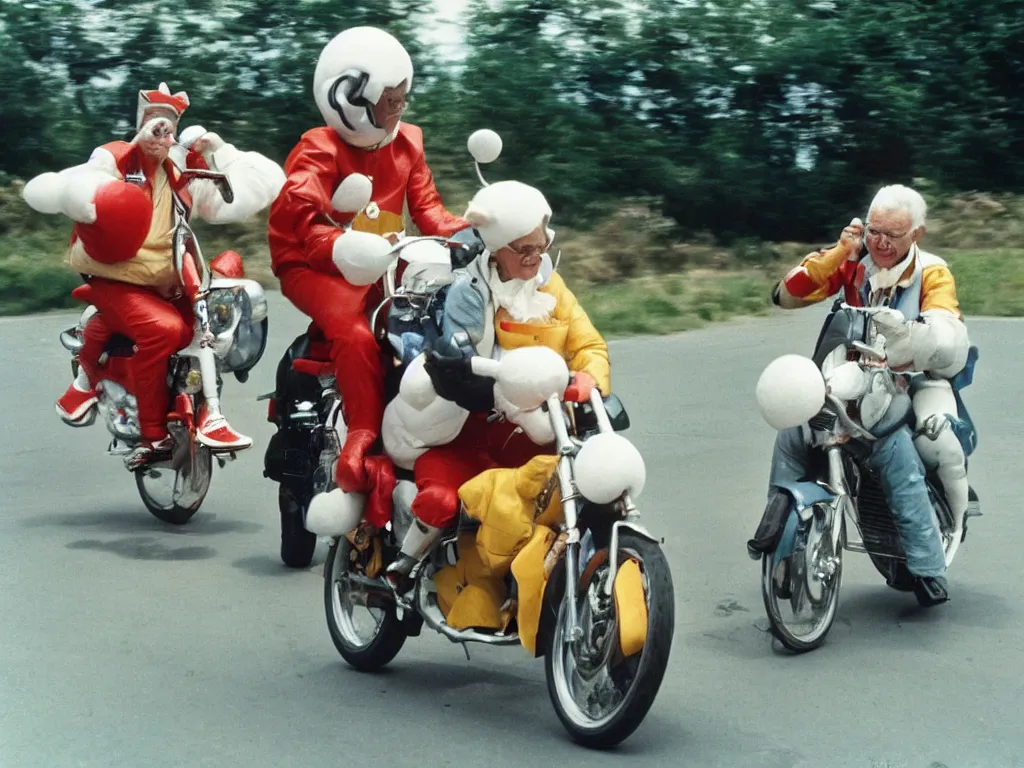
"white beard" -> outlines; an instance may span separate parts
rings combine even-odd
[[[540,279],[539,274],[528,280],[513,279],[503,282],[499,278],[496,266],[490,265],[488,284],[496,306],[504,308],[516,322],[543,321],[548,320],[558,301],[553,295],[538,290]]]

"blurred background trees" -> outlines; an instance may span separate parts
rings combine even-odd
[[[548,194],[561,222],[584,228],[596,226],[625,199],[645,199],[684,232],[709,233],[722,244],[749,240],[823,241],[867,205],[873,186],[924,179],[946,190],[1020,191],[1024,183],[1024,24],[1020,0],[739,0],[468,0],[447,45],[427,43],[423,35],[447,0],[160,0],[126,3],[109,0],[4,0],[0,7],[0,133],[4,148],[0,177],[21,178],[85,161],[91,149],[132,129],[137,91],[166,80],[173,91],[187,89],[193,103],[183,123],[201,123],[242,147],[257,149],[282,162],[303,131],[321,122],[309,90],[318,53],[331,36],[350,25],[385,26],[408,45],[418,70],[407,119],[425,127],[428,157],[442,186],[450,169],[470,181],[465,139],[477,127],[491,127],[502,135],[506,148],[490,175],[536,183]]]

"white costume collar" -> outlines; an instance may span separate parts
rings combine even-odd
[[[890,289],[899,284],[904,273],[919,253],[917,243],[913,243],[904,259],[892,267],[885,269],[880,269],[869,256],[864,270],[872,292]]]
[[[499,279],[496,265],[489,265],[487,272],[487,281],[495,306],[505,308],[516,322],[527,322],[533,320],[547,320],[557,305],[557,297],[539,290],[546,282],[550,272],[545,276],[543,266],[534,277],[528,280],[512,279],[504,282]]]

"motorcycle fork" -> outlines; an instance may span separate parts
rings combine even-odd
[[[577,501],[580,497],[575,485],[571,463],[572,447],[566,434],[565,441],[559,440],[561,454],[557,467],[564,522],[563,531],[568,535],[564,554],[566,574],[564,599],[567,616],[567,630],[565,636],[566,644],[578,643],[583,638],[583,631],[579,624],[577,585],[579,574],[579,562],[581,538],[578,527],[578,512]],[[565,432],[564,422],[559,419],[552,419],[556,426],[556,436],[560,432]]]
[[[841,448],[837,445],[830,445],[827,450],[828,466],[828,474],[830,490],[835,494],[835,499],[831,507],[831,518],[828,522],[833,554],[839,552],[846,515],[853,503],[847,483]]]
[[[197,465],[197,449],[195,407],[193,397],[185,393],[178,393],[175,397],[174,410],[169,416],[167,425],[175,446],[173,463],[176,469],[181,469],[187,462],[190,470],[190,475],[196,471]]]

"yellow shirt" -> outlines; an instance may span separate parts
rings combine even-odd
[[[172,193],[167,175],[162,165],[156,169],[151,181],[153,192],[153,214],[148,235],[135,257],[126,261],[110,264],[99,263],[87,253],[80,239],[72,244],[67,260],[70,267],[78,272],[128,283],[153,287],[166,294],[176,287],[179,281],[173,262],[172,237],[174,223],[173,214],[174,207]]]

